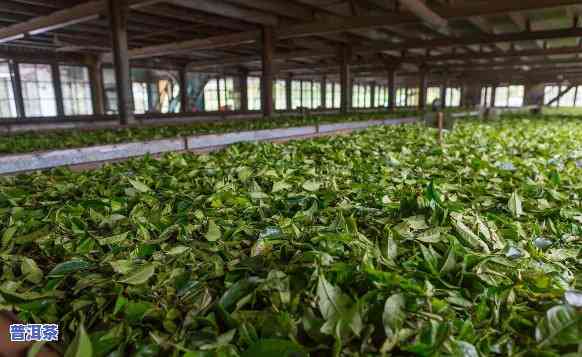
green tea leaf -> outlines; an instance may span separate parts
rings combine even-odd
[[[213,242],[218,241],[221,237],[222,236],[221,231],[219,227],[213,220],[209,220],[207,233],[205,235],[206,240]]]
[[[146,283],[154,274],[156,268],[155,264],[148,264],[131,273],[124,279],[119,282],[132,285],[138,285]]]
[[[93,347],[90,339],[87,333],[83,324],[80,324],[74,339],[67,349],[65,353],[65,357],[93,357]]]

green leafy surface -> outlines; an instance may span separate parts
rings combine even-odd
[[[314,125],[320,123],[329,123],[403,117],[417,114],[417,112],[400,110],[395,112],[363,113],[353,113],[348,115],[304,116],[281,117],[269,119],[240,119],[224,120],[213,122],[202,122],[180,125],[168,125],[158,124],[151,126],[86,130],[59,130],[35,133],[31,132],[5,136],[0,136],[0,155],[6,154],[21,153],[83,147],[108,144],[164,139],[206,134],[250,130],[257,130],[307,125]]]
[[[419,125],[374,128],[350,135],[278,144],[239,144],[209,155],[169,154],[158,160],[147,157],[109,165],[95,171],[75,173],[64,169],[0,179],[0,226],[1,248],[0,308],[15,311],[24,322],[60,323],[62,345],[69,355],[120,356],[336,356],[577,356],[582,350],[582,166],[582,121],[564,118],[506,118],[497,122],[459,121],[442,148],[437,145],[435,132]]]

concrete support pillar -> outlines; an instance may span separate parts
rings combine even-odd
[[[343,46],[340,51],[340,76],[341,92],[340,109],[340,113],[347,114],[351,108],[351,101],[352,85],[350,73],[351,52],[351,48],[347,46]]]
[[[286,91],[287,109],[288,111],[292,110],[292,78],[290,74],[286,79],[286,87],[285,85]]]
[[[396,72],[395,68],[390,68],[388,71],[388,87],[389,105],[389,109],[394,109],[395,107],[396,99],[395,72]]]
[[[472,82],[473,83],[464,83],[462,87],[462,91],[461,104],[462,106],[467,107],[473,108],[479,105],[481,97],[481,84]]]
[[[185,67],[180,69],[180,101],[181,105],[180,110],[181,113],[185,113],[188,112],[188,96],[187,89],[188,91],[187,74],[187,68]]]
[[[262,87],[261,93],[263,117],[272,117],[274,109],[273,92],[273,69],[274,37],[274,30],[272,27],[264,26],[262,32],[263,47],[262,50],[262,79],[261,83]]]
[[[240,92],[240,109],[243,113],[248,111],[248,71],[245,67],[240,70],[239,80]]]
[[[92,98],[94,113],[97,115],[105,115],[105,96],[103,84],[102,69],[101,65],[102,65],[97,56],[92,56],[87,59],[87,65],[89,70],[89,74],[92,91]]]
[[[19,67],[17,62],[10,62],[10,66],[14,77],[13,86],[13,90],[15,98],[17,114],[19,118],[24,118],[26,115],[24,108],[24,102],[23,97],[22,86]]]
[[[61,79],[59,67],[57,62],[51,64],[53,76],[53,81],[55,94],[57,113],[57,117],[61,117],[65,116],[64,107],[63,95],[62,90]]]
[[[327,102],[326,104],[327,94],[327,76],[324,75],[321,82],[321,106],[323,109],[327,108]]]
[[[419,110],[423,110],[424,109],[426,105],[427,95],[427,84],[428,70],[426,66],[422,65],[419,70],[419,101],[418,106]]]
[[[116,77],[116,86],[118,102],[118,110],[119,120],[121,125],[126,125],[133,122],[134,118],[131,106],[131,80],[127,38],[127,20],[129,9],[128,4],[128,0],[107,0],[109,13],[110,27],[112,31],[113,47],[113,61]]]

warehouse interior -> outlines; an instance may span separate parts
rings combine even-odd
[[[301,108],[347,112],[352,110],[424,106],[442,96],[444,105],[517,107],[522,105],[579,106],[582,102],[578,95],[580,40],[579,16],[581,5],[574,1],[476,1],[316,0],[280,1],[251,0],[189,1],[125,1],[7,0],[2,9],[0,40],[0,70],[2,82],[2,124],[74,120],[95,121],[115,115],[121,124],[132,122],[136,117],[189,116],[215,112],[245,113],[259,111],[265,116]]]
[[[0,357],[323,357],[418,356],[423,357],[582,356],[582,0],[0,0]]]

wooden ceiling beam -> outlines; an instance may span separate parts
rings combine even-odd
[[[371,46],[353,47],[354,54],[372,54],[385,51],[400,51],[412,49],[443,47],[459,44],[466,45],[475,45],[491,43],[525,40],[545,39],[582,36],[582,28],[540,31],[524,33],[518,33],[491,35],[485,35],[457,38],[409,41],[403,43],[385,44],[381,43]],[[456,53],[443,55],[415,57],[405,56],[401,59],[410,63],[418,62],[417,58],[424,58],[432,60],[451,60],[486,59],[519,56],[538,56],[556,54],[571,54],[572,48],[562,49],[551,49],[493,52],[480,52],[461,54]],[[335,55],[334,50],[325,50],[319,51],[301,51],[286,53],[276,52],[275,59],[279,60],[284,59],[330,57]],[[191,63],[192,68],[213,67],[224,65],[242,64],[256,61],[256,56],[250,56],[211,61]],[[578,53],[582,52],[582,48],[576,47]],[[216,40],[216,45],[221,44],[222,40]]]
[[[377,28],[393,25],[420,22],[415,16],[404,13],[386,14],[382,16],[372,16],[350,17],[328,21],[323,20],[315,22],[279,27],[276,32],[279,39],[294,38],[337,33],[351,30]],[[206,39],[171,43],[162,47],[158,46],[137,49],[130,51],[130,56],[151,57],[160,56],[182,51],[200,49],[200,45],[207,49],[212,45],[220,47],[233,46],[249,42],[254,35],[253,41],[257,41],[260,35],[256,30],[232,35],[226,35],[227,43],[221,44],[223,36],[217,36]],[[378,51],[460,45],[468,45],[484,43],[506,42],[527,40],[534,39],[543,32],[538,32],[496,35],[486,35],[463,39],[457,38],[452,39],[448,38],[422,41],[408,41],[404,44],[392,44],[388,43],[371,48],[369,50]],[[489,3],[476,5],[465,5],[461,7],[439,6],[440,11],[434,11],[445,19],[465,18],[480,15],[484,13],[503,13],[515,11],[529,10],[532,5],[519,0],[505,0],[501,1],[493,1],[490,9]],[[567,6],[580,0],[539,0],[533,7],[546,7]],[[563,30],[554,30],[555,32],[546,33],[552,38],[579,36],[579,33],[568,35],[564,34]],[[173,0],[174,4],[184,3],[193,4],[189,0]],[[238,35],[241,42],[235,43]]]
[[[313,11],[311,11],[304,6],[301,6],[288,1],[268,0],[226,0],[230,3],[273,13],[281,16],[308,21],[313,18]]]
[[[430,8],[422,1],[418,0],[399,0],[400,4],[401,4],[407,9],[419,18],[430,25],[430,27],[434,29],[438,32],[447,35],[449,34],[448,24],[447,20],[442,17],[436,13]]]
[[[28,34],[34,35],[52,31],[52,30],[96,19],[100,15],[106,13],[106,5],[104,1],[97,0],[77,5],[70,8],[54,12],[45,16],[37,17],[28,21],[0,29],[0,43],[7,42],[11,40],[21,38]],[[162,0],[130,0],[130,6],[133,8],[138,8],[141,6],[147,6]]]
[[[278,17],[265,12],[243,8],[227,3],[214,0],[169,0],[168,3],[179,6],[222,16],[224,17],[238,19],[247,22],[270,26],[278,26]]]

